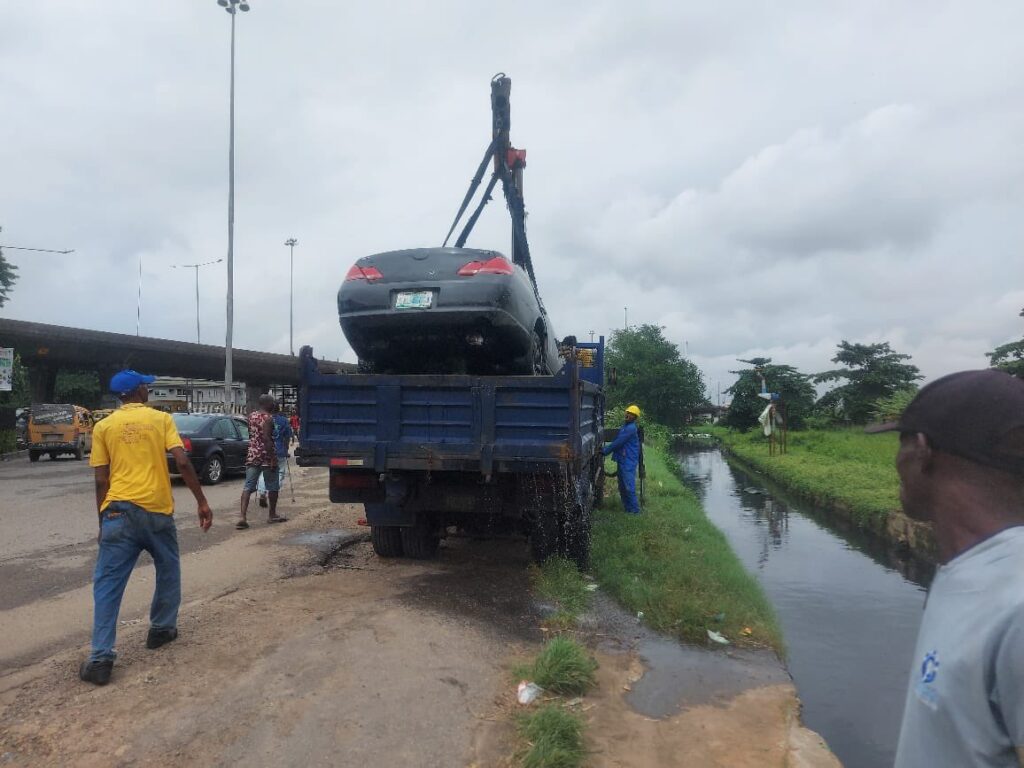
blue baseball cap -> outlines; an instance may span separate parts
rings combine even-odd
[[[127,369],[121,371],[114,375],[110,381],[109,389],[112,393],[120,395],[131,393],[141,385],[146,384],[150,384],[156,380],[156,376],[141,374],[133,370]]]

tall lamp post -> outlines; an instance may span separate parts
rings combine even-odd
[[[200,322],[200,304],[199,281],[199,269],[206,266],[221,263],[223,259],[202,263],[175,265],[171,265],[173,268],[194,269],[195,273],[196,318],[197,344],[201,343]]]
[[[294,349],[293,330],[294,324],[293,301],[293,276],[294,254],[294,248],[298,241],[294,238],[289,238],[284,243],[290,250],[290,317],[290,354],[294,356]]]
[[[244,0],[217,0],[219,6],[223,7],[231,16],[230,73],[229,124],[229,186],[228,209],[227,283],[225,361],[225,410],[229,411],[233,401],[232,341],[233,337],[233,253],[234,207],[234,145],[235,103],[235,19],[238,11],[248,12],[251,6]]]

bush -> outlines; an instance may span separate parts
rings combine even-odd
[[[0,430],[0,454],[11,452],[16,450],[16,432],[13,430]]]
[[[556,704],[550,704],[521,719],[519,729],[521,737],[530,745],[520,759],[524,768],[576,768],[582,764],[585,754],[583,743],[583,725],[580,718],[562,708]]]
[[[895,421],[899,419],[905,409],[917,394],[917,388],[908,388],[896,392],[889,396],[877,399],[872,405],[871,416],[874,421],[883,422]]]
[[[559,694],[580,695],[595,684],[594,673],[597,667],[597,663],[580,644],[566,637],[556,637],[547,644],[535,660],[532,670],[533,681],[545,690]]]

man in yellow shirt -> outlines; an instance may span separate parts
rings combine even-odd
[[[99,517],[99,551],[94,574],[94,621],[91,656],[80,667],[80,679],[99,685],[108,684],[116,654],[114,647],[120,602],[137,558],[144,549],[151,554],[155,568],[155,589],[150,614],[151,625],[145,645],[153,650],[177,638],[177,613],[180,605],[180,566],[175,524],[173,517],[174,505],[166,459],[167,451],[173,455],[182,478],[195,496],[200,527],[206,532],[212,523],[212,513],[170,415],[147,407],[149,385],[156,378],[125,369],[112,377],[109,389],[122,400],[123,406],[95,426],[90,464],[94,467],[97,509]]]

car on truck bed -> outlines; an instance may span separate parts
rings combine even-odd
[[[590,514],[601,494],[604,403],[603,386],[603,339],[566,349],[564,366],[551,376],[496,376],[321,373],[309,347],[301,349],[300,446],[295,455],[300,466],[327,466],[330,501],[364,505],[375,551],[382,557],[434,557],[441,538],[454,529],[478,535],[527,535],[534,558],[539,561],[558,553],[585,564],[589,556]]]
[[[453,247],[405,249],[363,257],[352,266],[338,292],[338,313],[343,332],[359,359],[362,371],[383,373],[465,373],[477,375],[512,374],[547,374],[558,370],[561,364],[548,316],[526,269],[495,251]]]

